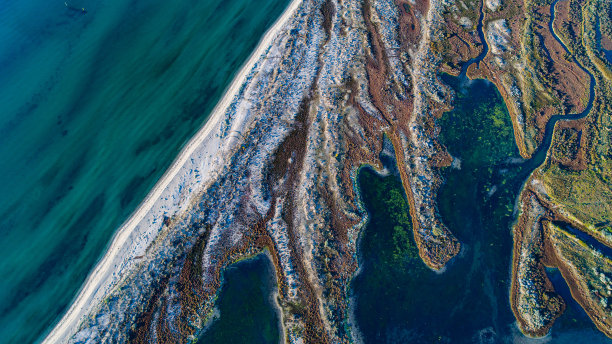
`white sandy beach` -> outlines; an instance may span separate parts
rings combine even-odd
[[[216,106],[206,123],[187,144],[176,159],[133,214],[116,232],[107,251],[91,273],[66,313],[45,339],[43,343],[66,343],[76,333],[83,320],[97,308],[104,299],[137,265],[135,258],[145,254],[146,250],[158,235],[163,223],[164,216],[171,216],[185,210],[190,206],[193,196],[199,193],[227,162],[227,157],[240,142],[239,135],[229,135],[223,140],[219,138],[219,134],[231,106],[251,71],[299,7],[301,0],[293,0],[278,20],[266,33],[232,82],[221,100]],[[247,118],[243,114],[237,113],[231,124],[231,131],[238,131]]]

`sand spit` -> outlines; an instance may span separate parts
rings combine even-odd
[[[221,139],[220,134],[232,105],[249,75],[272,44],[273,40],[282,32],[286,24],[295,13],[302,0],[293,0],[278,20],[266,33],[256,48],[235,78],[203,127],[186,145],[176,159],[133,214],[117,231],[106,253],[91,273],[70,308],[57,325],[45,339],[43,343],[60,343],[67,342],[71,336],[75,334],[80,324],[85,319],[138,263],[137,258],[146,254],[146,250],[159,234],[165,218],[169,218],[190,206],[192,197],[198,194],[197,190],[208,184],[223,165],[227,164],[227,156],[240,144],[235,133],[239,133],[242,126],[248,117],[235,118],[228,139]]]

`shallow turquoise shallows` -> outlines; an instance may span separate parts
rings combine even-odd
[[[51,1],[3,1],[0,7],[0,178],[0,253],[0,343],[22,343],[40,341],[67,308],[91,269],[102,255],[114,232],[136,207],[187,141],[202,125],[222,93],[265,31],[281,14],[289,0],[237,0],[167,1],[155,0]]]

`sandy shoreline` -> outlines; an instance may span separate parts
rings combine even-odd
[[[232,82],[204,125],[186,145],[175,160],[132,215],[116,232],[107,251],[91,273],[66,313],[44,340],[43,343],[66,343],[77,331],[81,323],[135,266],[134,258],[145,253],[146,249],[155,239],[161,228],[164,216],[178,213],[189,205],[194,192],[192,187],[202,188],[212,177],[217,169],[226,164],[225,154],[230,152],[237,141],[233,139],[222,141],[218,135],[228,111],[253,68],[301,4],[301,0],[292,0],[275,24],[267,31]],[[236,121],[244,121],[245,117],[237,116]],[[232,123],[232,127],[240,126],[240,123]]]

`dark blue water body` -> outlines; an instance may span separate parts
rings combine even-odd
[[[441,190],[438,201],[441,215],[449,228],[463,244],[463,249],[458,258],[453,260],[443,273],[433,272],[422,263],[413,237],[408,205],[398,176],[393,174],[383,178],[369,169],[363,169],[358,178],[360,190],[370,218],[361,239],[360,248],[362,272],[357,276],[352,286],[356,299],[355,316],[366,343],[418,343],[449,342],[454,343],[497,342],[510,335],[514,319],[510,309],[508,291],[510,281],[508,269],[512,252],[512,241],[510,233],[514,200],[519,189],[506,187],[517,174],[496,165],[507,163],[508,158],[519,158],[518,151],[514,143],[511,123],[501,97],[492,84],[482,81],[467,81],[454,78],[448,80],[457,91],[455,110],[442,116],[441,139],[451,154],[461,160],[460,169],[447,169],[445,173],[446,183]]]
[[[569,287],[559,271],[553,268],[547,268],[546,272],[556,291],[565,301],[566,305],[566,309],[563,315],[556,320],[552,330],[552,337],[556,342],[572,344],[579,343],[609,343],[612,341],[603,335],[597,328],[593,326],[592,322],[582,307],[573,299]]]
[[[223,286],[220,291],[217,302],[217,308],[220,316],[212,322],[198,340],[198,344],[215,344],[238,343],[261,344],[276,344],[280,342],[282,332],[278,307],[274,299],[277,288],[274,268],[270,259],[266,254],[259,254],[253,258],[230,265],[224,272]]]
[[[370,218],[363,232],[359,245],[361,271],[351,286],[355,299],[355,319],[366,343],[480,343],[539,342],[523,336],[518,330],[509,304],[510,274],[512,251],[511,228],[516,216],[514,209],[516,199],[528,174],[532,172],[531,163],[521,159],[515,144],[509,115],[501,96],[492,84],[485,81],[443,76],[443,80],[455,89],[457,95],[453,111],[444,114],[440,120],[440,140],[460,163],[443,171],[446,182],[440,191],[438,199],[439,210],[444,222],[463,244],[462,252],[441,272],[433,272],[421,262],[413,236],[408,206],[398,173],[382,176],[368,168],[363,168],[358,175],[358,185]],[[592,343],[605,343],[609,341],[590,321],[583,321],[575,326],[564,326],[566,320],[571,322],[576,316],[571,311],[561,317],[551,333],[555,342],[570,342],[583,335]],[[390,171],[396,167],[386,166]]]
[[[571,295],[571,292],[567,284],[558,269],[554,268],[546,268],[546,273],[553,285],[557,293],[565,300],[567,308],[566,309],[565,315],[570,315],[560,319],[559,323],[564,326],[572,326],[579,322],[591,322],[587,314],[581,306],[575,301]]]
[[[612,50],[604,50],[604,55],[609,62],[612,63]]]
[[[477,26],[477,33],[479,37],[480,41],[483,45],[483,48],[480,54],[477,56],[468,60],[462,67],[460,73],[464,77],[465,77],[468,67],[474,63],[479,67],[480,62],[485,58],[489,50],[488,45],[486,41],[483,29],[484,11],[485,2],[483,1],[480,6],[479,13],[479,20]]]
[[[569,233],[575,236],[580,240],[592,247],[606,256],[612,257],[612,248],[604,244],[589,234],[573,227],[568,224],[560,222],[555,222],[555,224]]]
[[[214,0],[192,1],[135,0],[131,1],[71,1],[69,9],[62,1],[3,1],[0,11],[0,173],[3,182],[0,191],[0,276],[0,343],[20,343],[38,341],[67,308],[92,267],[101,256],[114,232],[136,207],[187,141],[203,124],[225,88],[265,31],[277,18],[288,4],[289,0],[231,1]]]
[[[509,302],[510,274],[512,251],[511,227],[516,216],[514,209],[516,199],[527,177],[545,161],[556,121],[582,118],[589,114],[593,104],[595,79],[574,57],[572,61],[590,75],[589,102],[581,113],[552,117],[547,125],[543,141],[530,160],[522,160],[516,147],[508,112],[501,96],[491,83],[481,80],[468,80],[465,73],[469,64],[478,63],[486,56],[488,48],[484,39],[481,7],[481,17],[477,29],[484,46],[482,53],[465,64],[459,77],[442,76],[443,81],[453,87],[457,95],[453,110],[442,116],[440,140],[460,163],[444,171],[445,184],[440,191],[438,199],[439,210],[443,220],[463,244],[462,252],[441,272],[430,271],[421,261],[413,238],[407,202],[397,173],[382,177],[367,167],[358,174],[358,184],[370,218],[360,240],[360,263],[362,270],[351,286],[356,299],[355,312],[356,321],[366,343],[485,343],[538,342],[542,340],[526,338],[517,330]],[[606,343],[610,340],[595,328],[592,322],[575,320],[580,314],[573,306],[554,325],[551,337],[555,343],[573,343],[577,340],[586,340],[590,343]],[[554,21],[554,5],[550,10]],[[557,40],[566,48],[555,34]]]

